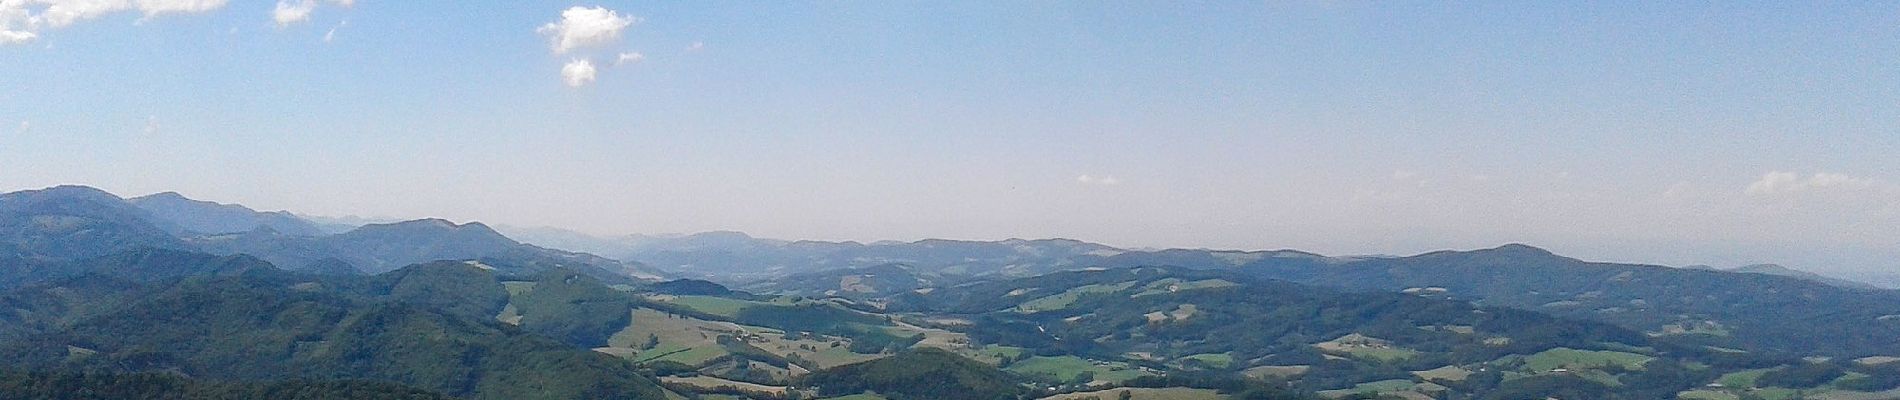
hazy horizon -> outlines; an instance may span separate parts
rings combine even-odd
[[[833,240],[1071,238],[1123,247],[1305,250],[1326,254],[1403,254],[1526,243],[1581,259],[1668,265],[1773,263],[1829,274],[1895,274],[1900,253],[1900,48],[1900,3],[1769,7],[1758,4],[1479,4],[1468,7],[1319,1],[1276,3],[645,4],[630,2],[463,4],[376,1],[75,3],[0,1],[0,160],[0,191],[83,184],[129,197],[174,190],[195,199],[322,216],[430,217],[606,235],[731,230],[771,238]]]

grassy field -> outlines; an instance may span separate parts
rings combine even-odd
[[[667,313],[645,308],[633,310],[629,326],[609,337],[607,347],[633,349],[637,352],[630,358],[637,362],[672,361],[694,366],[698,366],[727,353],[715,340],[718,335],[744,331],[744,327],[726,322],[701,320],[682,316],[671,316]],[[641,349],[653,338],[658,338],[658,345],[650,349]]]
[[[1121,391],[1129,391],[1132,400],[1220,400],[1229,398],[1210,389],[1180,388],[1116,388],[1098,391],[1069,393],[1042,398],[1041,400],[1077,400],[1092,397],[1107,400],[1117,399]]]
[[[787,339],[780,330],[721,321],[712,321],[665,313],[657,310],[640,308],[633,311],[632,320],[628,327],[610,337],[608,347],[634,349],[633,355],[627,358],[637,362],[672,361],[693,366],[700,366],[713,359],[729,353],[716,342],[719,335],[746,336],[753,338],[753,346],[782,357],[795,357],[810,361],[819,369],[874,359],[882,356],[853,353],[848,350],[849,339],[826,337],[806,337],[794,340]],[[639,350],[652,338],[657,338],[659,343],[651,349]],[[615,351],[602,351],[610,354],[621,355]]]
[[[1224,369],[1229,367],[1233,361],[1233,357],[1225,353],[1208,353],[1206,354],[1198,354],[1182,357],[1176,361],[1184,363],[1188,360],[1195,360],[1217,369]]]
[[[993,364],[1003,358],[1014,359],[1021,356],[1027,349],[1017,347],[989,345],[975,351],[977,357],[971,357],[979,360],[991,362]]]
[[[880,395],[865,393],[867,394],[857,394],[845,396],[822,399],[820,400],[889,400],[886,398]]]
[[[1763,388],[1750,391],[1748,392],[1765,400],[1788,400],[1801,398],[1800,391],[1794,389],[1780,388]]]
[[[1247,369],[1241,372],[1243,375],[1256,378],[1284,378],[1295,377],[1303,374],[1312,367],[1305,365],[1290,365],[1288,366],[1260,366]]]
[[[508,281],[506,282],[502,282],[506,291],[512,296],[519,296],[533,289],[537,282],[525,281]]]
[[[1152,323],[1172,321],[1177,322],[1190,318],[1198,312],[1197,306],[1193,304],[1181,304],[1171,311],[1165,312],[1157,311],[1148,313],[1143,315]]]
[[[1130,288],[1138,282],[1130,281],[1117,284],[1099,284],[1076,287],[1059,294],[1043,297],[1023,303],[1017,308],[1022,312],[1034,312],[1065,309],[1082,295],[1094,293],[1109,293],[1116,292]]]
[[[1414,385],[1413,381],[1402,379],[1392,379],[1358,384],[1354,386],[1353,390],[1357,392],[1365,393],[1369,392],[1373,393],[1398,391],[1411,389]]]
[[[709,296],[692,296],[674,296],[666,299],[665,302],[682,306],[704,313],[730,318],[736,317],[740,311],[747,307],[755,305],[755,303],[749,301]]]
[[[1567,348],[1556,348],[1525,357],[1524,369],[1529,372],[1543,372],[1561,368],[1575,370],[1599,368],[1612,365],[1619,365],[1627,369],[1640,370],[1643,364],[1650,361],[1652,357],[1631,353],[1608,351],[1579,350]]]
[[[512,303],[508,303],[504,308],[496,317],[497,320],[506,323],[513,325],[520,325],[523,316],[519,314],[519,310]]]
[[[1410,358],[1418,354],[1416,350],[1393,346],[1387,341],[1356,334],[1352,334],[1329,341],[1315,344],[1314,346],[1324,352],[1331,354],[1343,354],[1354,358],[1376,360],[1401,360]]]
[[[1392,379],[1358,384],[1351,388],[1321,391],[1317,393],[1324,398],[1330,398],[1343,397],[1358,394],[1386,394],[1399,395],[1395,392],[1403,392],[1408,393],[1416,384],[1410,380],[1398,379]]]
[[[1153,282],[1143,288],[1144,290],[1131,296],[1138,297],[1151,295],[1162,294],[1185,290],[1236,286],[1238,284],[1220,279],[1211,279],[1187,282],[1182,282],[1173,278],[1169,278]]]
[[[1773,369],[1753,369],[1725,374],[1716,381],[1726,387],[1737,389],[1746,389],[1756,387],[1756,380]]]
[[[1473,372],[1457,366],[1446,366],[1444,367],[1422,371],[1414,371],[1413,374],[1421,379],[1426,380],[1438,379],[1452,381],[1462,381],[1471,375]]]
[[[1050,377],[1063,382],[1070,381],[1083,372],[1093,372],[1095,380],[1110,383],[1116,383],[1148,374],[1122,363],[1104,363],[1107,365],[1098,365],[1092,361],[1072,356],[1063,356],[1059,357],[1034,357],[1011,364],[1006,370],[1025,375]]]
[[[1900,398],[1900,390],[1891,390],[1879,392],[1837,391],[1830,391],[1817,394],[1809,394],[1806,398],[1817,400],[1886,400]]]
[[[1739,400],[1740,396],[1723,391],[1709,390],[1691,390],[1678,393],[1677,398],[1681,400]]]
[[[692,377],[662,377],[661,380],[667,383],[681,385],[701,389],[710,389],[724,386],[731,387],[747,392],[768,393],[774,395],[785,395],[787,388],[780,386],[771,386],[723,379],[707,376],[696,376]]]

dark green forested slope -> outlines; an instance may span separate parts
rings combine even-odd
[[[139,373],[123,374],[101,373],[0,371],[0,398],[15,400],[247,400],[265,399],[276,400],[314,400],[337,399],[368,400],[446,400],[452,397],[392,383],[369,381],[330,381],[292,380],[265,382],[210,382],[185,378],[174,374],[158,373]]]
[[[1028,393],[1016,378],[989,365],[964,358],[943,350],[931,348],[919,348],[881,359],[836,367],[807,375],[802,384],[817,387],[822,396],[839,396],[872,391],[894,400],[931,399],[954,400],[983,400],[1014,399]]]
[[[459,262],[421,265],[377,277],[320,277],[264,268],[228,271],[229,257],[177,255],[136,259],[167,259],[166,268],[215,272],[171,280],[142,282],[120,276],[137,274],[140,263],[122,264],[126,268],[40,282],[0,295],[0,317],[33,323],[0,325],[0,356],[15,367],[37,370],[140,371],[173,371],[196,377],[225,380],[340,379],[386,380],[458,396],[487,399],[659,398],[662,390],[628,363],[493,321],[493,314],[506,302],[506,293],[487,270]]]

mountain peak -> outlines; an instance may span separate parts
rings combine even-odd
[[[1519,243],[1512,243],[1493,248],[1464,251],[1445,250],[1422,254],[1408,258],[1418,258],[1431,259],[1452,258],[1463,259],[1501,265],[1508,264],[1519,264],[1529,262],[1574,261],[1577,260],[1561,256],[1544,249]]]
[[[255,213],[256,211],[248,207],[237,204],[229,204],[193,199],[174,191],[169,191],[126,199],[133,204],[149,210],[155,207],[184,207],[194,205],[227,210],[233,212]]]
[[[21,191],[0,195],[0,198],[58,199],[83,199],[101,201],[119,201],[123,199],[109,192],[89,186],[77,185],[62,185],[42,189]]]
[[[1540,248],[1520,243],[1509,243],[1486,251],[1510,254],[1536,255],[1543,256],[1554,256],[1555,254],[1547,250]]]
[[[168,223],[191,233],[204,234],[220,234],[249,232],[266,225],[276,232],[294,236],[317,236],[324,233],[307,221],[284,212],[261,212],[240,204],[231,204],[193,199],[172,190],[128,199],[127,202]]]
[[[478,222],[471,222],[463,224],[458,224],[448,220],[439,218],[426,218],[413,220],[382,224],[371,224],[360,227],[352,232],[440,232],[474,236],[486,239],[497,239],[511,242],[515,242],[485,224]]]
[[[193,200],[175,191],[164,191],[166,192],[161,192],[133,198],[130,200],[151,199],[180,200]]]
[[[1764,264],[1754,264],[1741,266],[1730,269],[1729,271],[1751,273],[1766,273],[1770,274],[1779,273],[1789,273],[1806,272],[1793,269],[1779,264],[1766,263]]]
[[[438,218],[424,218],[411,220],[386,223],[366,224],[358,229],[384,230],[452,230],[461,226],[449,220]]]

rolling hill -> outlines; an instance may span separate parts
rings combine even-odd
[[[172,253],[148,253],[93,261],[118,268],[38,281],[0,296],[0,318],[26,322],[0,326],[0,350],[15,368],[42,370],[91,370],[117,372],[167,371],[220,380],[349,379],[385,380],[467,398],[660,398],[663,391],[625,362],[493,321],[492,316],[507,299],[491,272],[472,264],[458,263],[416,266],[391,274],[363,277],[329,277],[285,272],[255,259]]]
[[[237,204],[224,204],[190,199],[176,192],[165,192],[128,199],[131,204],[186,231],[198,234],[221,234],[246,232],[264,228],[287,235],[300,236],[318,236],[324,234],[316,225],[284,211],[262,212]]]

